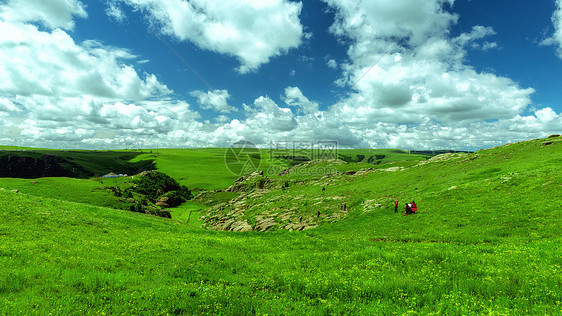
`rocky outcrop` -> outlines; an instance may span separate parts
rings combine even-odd
[[[238,178],[230,187],[225,190],[227,192],[246,192],[251,191],[255,189],[264,189],[269,188],[273,181],[269,178],[264,176],[263,170],[256,170],[252,174]]]
[[[251,231],[264,232],[282,229],[293,231],[301,231],[318,227],[320,220],[333,221],[342,218],[342,214],[335,214],[328,216],[324,216],[321,218],[310,216],[306,217],[293,212],[288,212],[281,214],[273,214],[267,211],[257,215],[253,226],[248,223],[247,220],[240,218],[244,215],[244,211],[236,211],[225,214],[219,214],[210,212],[201,218],[204,222],[203,227],[213,230],[217,230],[239,232],[247,232]]]
[[[309,168],[318,166],[327,165],[331,166],[333,167],[329,169],[335,169],[333,166],[338,165],[344,165],[348,163],[344,161],[339,159],[328,160],[324,159],[324,160],[320,159],[318,160],[313,160],[306,162],[298,164],[290,168],[282,170],[278,175],[278,176],[282,176],[289,175],[294,173],[298,173],[302,172],[301,170]],[[327,170],[328,170],[328,168],[323,168]]]
[[[447,153],[443,154],[437,155],[427,160],[423,161],[422,161],[415,166],[420,166],[425,164],[432,163],[441,162],[456,159],[464,158],[468,156],[468,154],[464,153]]]
[[[245,221],[236,221],[232,223],[230,227],[230,230],[236,232],[244,232],[253,231],[252,226],[251,226]]]
[[[361,169],[354,174],[354,176],[359,176],[374,172],[374,168],[364,168],[366,169]]]

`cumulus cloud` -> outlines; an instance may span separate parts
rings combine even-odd
[[[0,115],[3,119],[0,131],[2,135],[15,141],[19,138],[25,138],[30,145],[60,147],[69,142],[91,145],[95,144],[116,146],[126,144],[133,138],[144,141],[166,140],[169,133],[178,130],[191,131],[195,128],[204,130],[197,121],[199,114],[191,109],[185,101],[171,99],[172,91],[153,74],[139,73],[132,64],[138,57],[126,49],[104,45],[91,39],[78,44],[63,28],[69,29],[73,26],[72,15],[85,15],[83,4],[76,1],[56,1],[42,2],[36,8],[51,6],[57,10],[44,10],[40,14],[32,10],[16,16],[16,12],[35,2],[12,1],[0,7]],[[39,22],[46,26],[45,31],[30,22]]]
[[[477,26],[455,38],[449,35],[450,27],[459,17],[444,10],[445,0],[371,0],[367,1],[325,0],[334,10],[337,17],[329,30],[349,45],[347,62],[328,61],[328,66],[342,71],[339,83],[349,89],[348,94],[324,111],[297,86],[290,86],[280,92],[282,105],[267,96],[259,96],[232,119],[225,115],[237,110],[227,102],[231,96],[228,90],[191,91],[200,108],[216,111],[218,116],[201,122],[201,116],[185,101],[175,99],[173,92],[153,74],[139,72],[134,65],[144,63],[131,51],[94,41],[76,42],[68,32],[74,27],[73,17],[86,17],[85,7],[80,1],[54,0],[43,5],[63,5],[60,10],[23,10],[29,2],[13,0],[0,7],[0,141],[9,143],[21,140],[28,146],[51,147],[123,148],[128,147],[186,147],[227,146],[244,138],[262,147],[268,147],[271,141],[337,141],[340,148],[353,147],[424,149],[450,148],[454,144],[459,149],[475,149],[557,133],[562,125],[562,115],[548,107],[528,112],[533,88],[523,88],[508,78],[477,71],[465,63],[467,50],[497,48],[497,43],[485,40],[496,34],[491,27]],[[163,0],[109,0],[107,15],[119,15],[124,4],[144,12],[162,33],[194,43],[198,47],[239,58],[241,72],[253,71],[270,59],[300,45],[303,30],[298,17],[302,4],[283,0],[255,2],[243,1]]]
[[[49,32],[40,31],[36,26],[13,24],[0,21],[0,91],[6,94],[27,96],[34,95],[78,96],[84,94],[100,97],[118,97],[128,100],[141,100],[154,95],[165,95],[172,92],[152,74],[138,74],[134,67],[123,63],[136,57],[126,50],[110,47],[106,47],[96,41],[87,41],[81,44],[77,43],[64,31],[59,29]]]
[[[239,140],[248,140],[263,148],[268,148],[272,142],[285,141],[298,141],[311,142],[328,140],[338,142],[339,145],[344,147],[367,146],[367,144],[346,125],[337,119],[324,117],[324,112],[319,112],[315,115],[297,115],[289,108],[285,108],[278,105],[271,98],[262,96],[258,98],[250,105],[244,104],[247,119],[241,120],[235,119],[215,129],[210,135],[209,143],[215,146],[227,146]],[[304,99],[309,100],[300,91],[299,87],[289,87],[286,91],[291,95],[291,91],[297,95],[301,95]]]
[[[328,67],[333,69],[337,69],[338,65],[336,61],[334,59],[330,59],[329,61],[328,59],[327,65]]]
[[[285,95],[283,98],[286,104],[297,108],[301,113],[308,114],[315,114],[319,109],[318,103],[311,101],[303,95],[302,91],[297,87],[287,87],[285,90]]]
[[[190,95],[197,98],[198,103],[202,109],[211,109],[218,112],[223,113],[228,113],[237,111],[238,109],[228,104],[227,100],[231,97],[227,90],[217,90],[205,92],[197,90],[190,93]]]
[[[222,1],[196,0],[189,1],[181,0],[116,0],[131,6],[135,9],[146,13],[153,26],[163,33],[184,41],[190,41],[200,48],[236,57],[240,61],[239,72],[244,73],[254,71],[273,57],[279,56],[300,45],[303,37],[303,27],[298,19],[303,3],[284,0],[250,1],[226,0]]]
[[[536,137],[545,137],[562,126],[562,115],[547,107],[527,116],[517,115],[503,119],[488,121],[473,121],[462,124],[449,124],[426,118],[415,124],[403,124],[399,122],[384,122],[372,120],[353,122],[346,118],[342,119],[338,111],[321,111],[316,115],[296,115],[288,108],[283,108],[267,97],[260,97],[251,105],[246,105],[248,118],[244,120],[236,119],[218,127],[209,134],[208,143],[217,146],[226,146],[243,139],[251,141],[260,147],[267,148],[274,142],[285,141],[303,141],[311,143],[324,140],[337,141],[339,148],[389,148],[418,149],[463,149],[475,150]],[[362,113],[358,113],[356,117],[362,117]]]
[[[263,97],[263,96],[256,99],[252,105],[243,104],[246,115],[248,118],[246,121],[249,125],[256,128],[255,130],[268,130],[273,133],[278,132],[284,132],[293,130],[297,124],[293,112],[288,108],[279,107],[273,100],[268,97]]]
[[[557,47],[557,53],[560,58],[562,58],[562,0],[556,0],[556,9],[552,17],[552,22],[554,26],[554,34],[550,37],[546,39],[541,42],[542,45],[553,45]]]
[[[455,42],[463,46],[467,45],[467,44],[475,42],[475,41],[491,35],[495,35],[496,33],[493,29],[492,27],[486,27],[478,25],[477,26],[473,26],[472,31],[468,33],[463,33],[453,40]]]
[[[480,47],[481,50],[486,51],[491,49],[498,48],[498,44],[495,42],[491,42],[485,41]]]
[[[471,31],[450,39],[449,27],[457,21],[457,16],[442,9],[444,3],[453,1],[434,0],[421,2],[413,0],[385,0],[363,1],[325,0],[329,5],[336,9],[336,20],[330,30],[338,36],[347,37],[353,41],[348,51],[350,62],[341,66],[344,72],[340,82],[352,87],[354,91],[348,97],[332,107],[331,111],[356,128],[362,128],[374,122],[405,123],[419,123],[429,120],[451,124],[459,122],[508,118],[524,111],[531,102],[530,96],[535,90],[522,88],[510,79],[486,73],[479,73],[464,63],[467,47],[488,36],[494,35],[495,31],[490,27],[474,26]]]
[[[75,24],[73,18],[75,16],[82,18],[86,18],[87,14],[85,10],[85,5],[81,2],[77,0],[52,0],[48,1],[42,0],[8,0],[6,5],[0,6],[0,19],[13,23],[37,22],[50,29],[61,28],[67,30],[72,30]]]
[[[0,112],[14,112],[18,110],[18,108],[14,105],[12,101],[6,98],[0,98]]]

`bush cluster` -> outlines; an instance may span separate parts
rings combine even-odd
[[[145,195],[153,202],[166,193],[171,191],[175,191],[175,196],[182,199],[187,200],[191,199],[192,197],[191,191],[185,186],[181,185],[175,180],[166,174],[157,171],[153,171],[145,174],[138,180],[134,189],[135,192]]]

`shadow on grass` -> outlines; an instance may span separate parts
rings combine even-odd
[[[97,177],[110,173],[123,174],[135,174],[146,170],[150,170],[154,169],[154,159],[146,159],[130,162],[141,154],[146,154],[145,152],[137,151],[68,151],[46,150],[31,150],[29,151],[0,151],[0,177],[25,178],[56,177],[84,178]]]

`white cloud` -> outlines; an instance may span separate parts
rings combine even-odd
[[[557,53],[560,58],[562,58],[562,0],[556,0],[556,9],[552,17],[552,22],[554,26],[554,34],[550,37],[546,39],[541,42],[542,45],[552,45],[557,46]]]
[[[452,4],[453,0],[431,0],[421,2],[417,0],[361,0],[357,1],[343,0],[325,0],[329,5],[337,10],[335,23],[331,26],[331,31],[338,36],[350,37],[357,40],[364,40],[371,39],[379,42],[383,40],[380,47],[386,47],[387,43],[393,39],[400,38],[407,36],[410,45],[418,45],[435,36],[441,36],[445,34],[449,25],[457,21],[458,17],[444,11],[441,7],[443,3],[448,2]]]
[[[77,96],[85,94],[100,97],[114,98],[118,97],[127,100],[140,100],[153,96],[168,94],[172,92],[153,75],[145,74],[141,77],[133,67],[122,63],[125,61],[135,59],[134,55],[125,50],[109,47],[105,47],[96,41],[87,41],[81,44],[76,43],[65,31],[58,29],[51,32],[40,31],[33,25],[18,25],[0,21],[0,75],[0,92],[10,95],[34,95]]]
[[[338,65],[336,61],[334,59],[330,59],[329,61],[328,59],[327,65],[328,67],[333,69],[337,69]]]
[[[18,111],[18,108],[14,105],[12,101],[6,98],[0,98],[0,112],[13,112]]]
[[[477,26],[473,26],[472,31],[469,33],[463,33],[453,40],[453,41],[462,46],[466,46],[467,44],[475,42],[475,41],[483,38],[488,36],[495,35],[496,33],[493,29],[492,27],[486,27],[478,25]]]
[[[458,36],[451,41],[454,43],[462,47],[469,47],[473,49],[485,51],[498,47],[498,43],[494,42],[485,41],[484,43],[480,43],[477,41],[486,37],[496,35],[496,33],[492,27],[486,27],[478,25],[473,27],[471,33],[463,33]]]
[[[329,140],[336,141],[342,146],[346,147],[361,146],[368,146],[363,140],[338,119],[333,117],[327,118],[323,116],[323,112],[319,112],[315,115],[295,115],[290,108],[284,108],[277,105],[272,99],[263,96],[256,99],[252,105],[244,105],[247,117],[244,121],[236,119],[215,129],[212,133],[209,142],[213,146],[228,146],[237,141],[245,139],[250,141],[263,148],[270,146],[272,141],[304,141],[308,142]],[[300,91],[298,87],[289,87],[288,91],[296,92],[304,99],[308,100]]]
[[[198,103],[202,109],[211,109],[218,112],[223,113],[228,113],[237,111],[237,108],[229,105],[227,101],[230,97],[229,91],[225,90],[217,90],[205,92],[197,90],[190,93],[190,95],[195,97],[198,99]]]
[[[215,121],[223,123],[229,121],[229,117],[228,117],[225,115],[220,115],[215,118]]]
[[[463,122],[494,119],[507,119],[524,111],[531,102],[530,96],[535,90],[521,88],[510,79],[486,73],[479,73],[464,63],[467,46],[495,33],[491,27],[474,26],[472,30],[455,38],[448,38],[450,25],[456,23],[457,17],[443,10],[442,5],[449,1],[435,0],[421,2],[413,0],[379,0],[365,1],[325,0],[329,5],[336,9],[336,21],[330,29],[334,34],[351,39],[352,43],[348,51],[350,63],[342,65],[343,75],[340,81],[356,90],[329,110],[353,128],[361,129],[376,122],[401,123],[420,123],[428,120],[456,124]]]
[[[483,40],[495,33],[490,27],[478,26],[454,39],[449,36],[450,26],[458,20],[456,16],[441,9],[446,0],[372,0],[368,1],[326,0],[336,13],[336,20],[330,30],[349,44],[347,63],[327,62],[343,72],[339,82],[351,90],[345,97],[326,111],[319,110],[319,104],[305,96],[298,86],[287,87],[280,98],[287,106],[281,106],[267,96],[258,97],[250,104],[243,104],[244,111],[238,119],[230,119],[226,114],[237,110],[227,102],[231,94],[226,90],[192,92],[201,108],[214,110],[220,114],[201,123],[199,114],[185,101],[174,99],[172,91],[153,74],[141,73],[132,65],[144,63],[133,52],[94,41],[76,42],[67,31],[75,25],[71,17],[85,17],[84,5],[77,1],[53,1],[43,5],[65,4],[64,10],[39,12],[27,4],[36,2],[12,1],[0,7],[0,133],[2,142],[20,139],[28,146],[51,147],[123,148],[127,147],[226,146],[244,138],[266,148],[272,141],[305,141],[336,140],[340,147],[364,147],[420,149],[451,148],[454,144],[459,149],[477,149],[561,132],[562,115],[547,107],[526,115],[533,89],[520,87],[511,79],[477,71],[465,63],[466,51],[471,48],[486,50],[497,47],[497,43]],[[119,0],[106,2],[117,10],[125,2],[146,13],[162,32],[194,43],[201,48],[237,57],[241,62],[240,71],[253,71],[271,58],[299,45],[304,36],[298,17],[302,4],[283,0],[255,2],[243,1],[218,2],[167,0]],[[25,22],[42,23],[46,30]],[[241,36],[252,42],[247,48]],[[29,13],[17,10],[30,7]],[[405,35],[400,44],[392,45]]]
[[[319,111],[319,107],[318,103],[310,101],[307,97],[304,96],[301,90],[297,87],[287,87],[285,90],[285,95],[283,99],[287,105],[295,107],[302,113],[307,114],[314,114]]]
[[[146,12],[153,26],[163,33],[184,41],[189,41],[201,48],[227,55],[235,56],[240,62],[239,72],[244,73],[254,71],[273,57],[280,56],[292,48],[298,47],[301,43],[303,36],[303,27],[298,19],[303,3],[284,0],[251,1],[225,0],[221,1],[199,0],[186,1],[182,0],[118,0],[140,11]]]
[[[26,21],[37,22],[36,18],[17,18],[13,12],[26,6],[22,2],[13,1],[0,7],[1,15],[0,24],[0,110],[2,119],[1,134],[15,139],[24,138],[32,145],[60,147],[70,142],[79,142],[85,145],[102,144],[125,144],[132,137],[144,141],[167,140],[166,135],[177,130],[190,131],[194,129],[204,130],[197,121],[199,114],[191,110],[187,103],[170,98],[172,91],[152,74],[139,74],[132,64],[138,58],[128,50],[104,45],[96,41],[75,42],[69,34],[60,28],[44,31],[32,24],[21,22]],[[71,15],[65,20],[57,16],[64,13],[45,10],[41,23],[49,26],[70,28],[72,24]],[[63,4],[52,0],[49,5]],[[78,6],[79,2],[66,2]],[[71,5],[67,12],[74,12]]]
[[[110,0],[112,1],[108,1],[108,6],[105,11],[107,16],[113,19],[118,22],[124,22],[126,18],[125,14],[122,9],[116,2],[115,0]]]
[[[485,51],[499,47],[497,46],[499,45],[495,42],[489,42],[485,41],[481,46],[481,48],[484,52]]]
[[[244,108],[247,118],[246,123],[251,126],[257,131],[263,130],[267,130],[274,133],[277,132],[285,132],[293,130],[297,125],[294,114],[292,112],[289,108],[283,108],[278,106],[273,100],[268,97],[263,97],[263,96],[256,99],[253,105],[242,104]]]
[[[50,29],[61,28],[67,30],[72,30],[74,26],[73,16],[84,18],[87,17],[84,4],[77,0],[8,0],[7,4],[0,6],[0,19],[12,23],[37,22]]]

